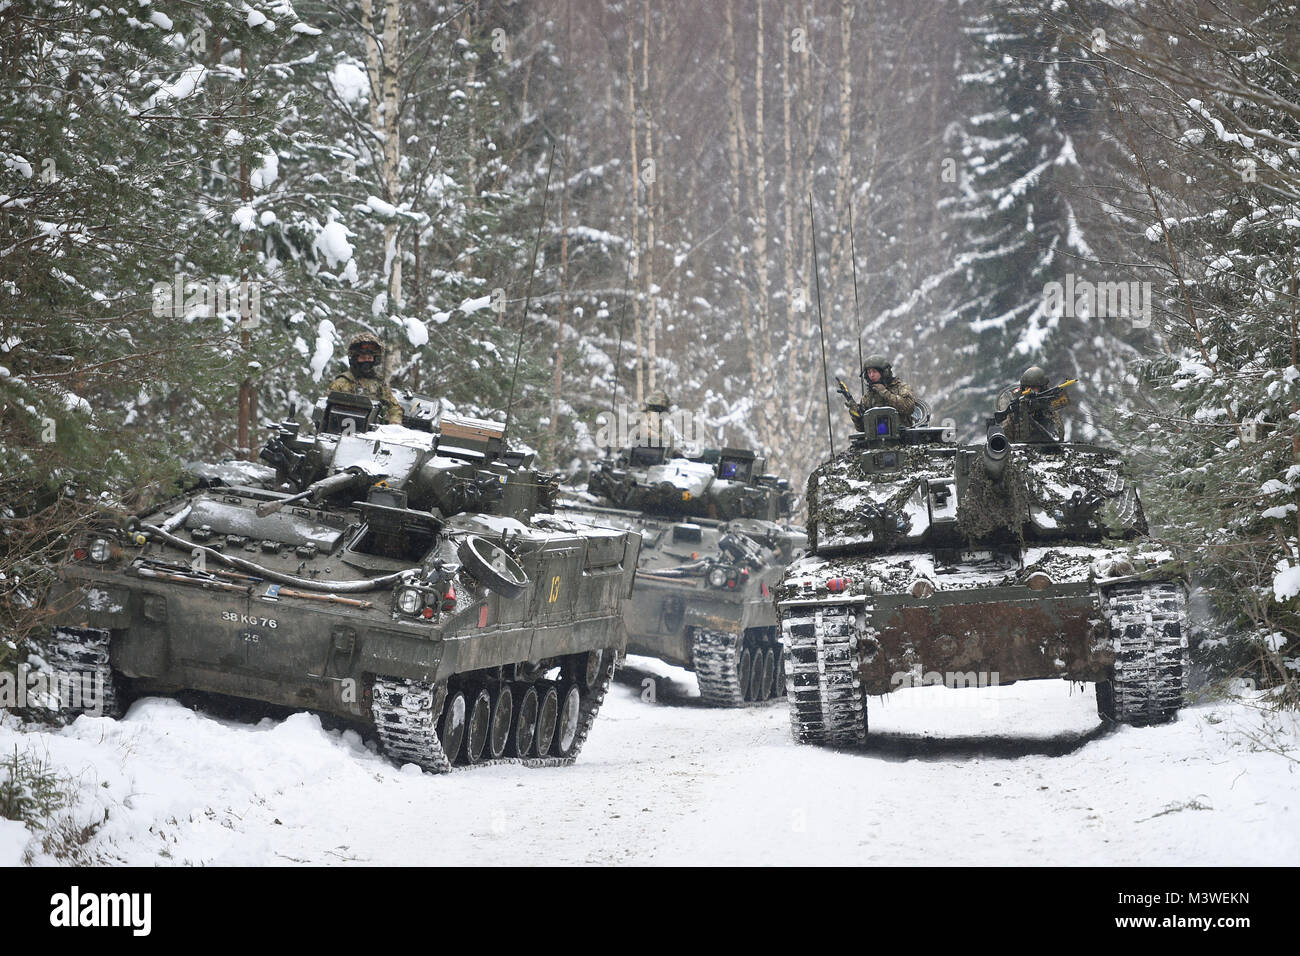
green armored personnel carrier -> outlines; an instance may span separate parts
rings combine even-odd
[[[595,529],[569,533],[539,529],[534,519],[553,505],[555,483],[524,455],[505,449],[501,424],[440,414],[438,403],[415,395],[405,403],[403,425],[378,424],[378,404],[365,397],[332,392],[315,410],[316,433],[302,436],[296,421],[282,425],[260,454],[279,476],[279,490],[216,479],[149,512],[98,527],[74,544],[60,570],[62,589],[52,599],[57,624],[45,656],[52,667],[102,687],[97,703],[111,714],[128,694],[199,690],[328,713],[375,730],[385,753],[433,772],[506,760],[546,765],[572,762],[592,726],[624,644],[621,605],[630,590],[640,539],[633,533]]]
[[[764,460],[747,449],[710,450],[698,458],[669,457],[665,447],[649,445],[625,449],[614,459],[597,463],[590,475],[587,494],[562,497],[556,512],[578,527],[601,527],[638,532],[643,540],[633,594],[624,611],[629,652],[655,657],[695,672],[703,700],[714,705],[737,706],[767,702],[784,696],[783,656],[771,590],[786,566],[805,549],[804,532],[788,523],[793,497],[785,480],[764,472]]]
[[[1095,683],[1099,715],[1107,721],[1143,725],[1172,720],[1181,706],[1188,669],[1185,592],[1181,569],[1145,538],[1148,528],[1136,486],[1125,477],[1119,454],[1097,445],[1060,441],[1012,443],[993,425],[983,446],[945,444],[939,428],[902,428],[893,408],[867,411],[864,431],[853,436],[849,450],[815,469],[808,482],[809,553],[788,568],[775,593],[787,650],[787,683],[794,737],[801,742],[846,746],[866,739],[868,697],[923,684],[970,686],[1049,678]]]

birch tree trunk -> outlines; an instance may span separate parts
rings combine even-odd
[[[401,158],[399,124],[398,84],[401,55],[401,27],[402,17],[400,0],[386,0],[382,56],[383,135],[384,143],[383,177],[384,199],[395,206],[401,202],[400,162]],[[385,267],[390,311],[403,309],[404,305],[402,290],[402,262],[398,245],[399,226],[396,220],[385,224]]]
[[[644,280],[647,307],[646,326],[646,390],[656,390],[657,312],[657,290],[654,285],[655,245],[655,204],[658,191],[659,170],[655,158],[653,131],[655,114],[650,90],[649,67],[651,41],[651,0],[644,0],[644,15],[642,59],[642,100],[645,117],[645,154],[650,163],[650,175],[643,179],[646,195],[646,240]]]
[[[744,153],[746,142],[738,69],[734,22],[734,0],[726,0],[724,18],[725,27],[724,52],[726,67],[728,115],[728,154],[732,187],[732,205],[736,227],[732,244],[735,276],[741,299],[741,317],[744,322],[750,322],[752,310],[744,253],[745,213],[742,192],[744,185]],[[765,386],[762,377],[762,364],[757,352],[754,335],[746,334],[744,340],[750,374],[751,394],[760,396]]]
[[[383,144],[379,183],[382,199],[396,206],[401,198],[400,166],[401,156],[399,128],[398,90],[402,17],[400,0],[385,0],[382,39],[375,19],[374,0],[361,0],[361,19],[365,37],[365,53],[370,90],[369,117],[371,126]],[[390,313],[403,307],[398,222],[391,221],[384,224],[384,285]],[[400,362],[398,351],[390,342],[384,353],[383,378],[388,379]]]
[[[795,167],[797,192],[791,199],[790,214],[797,223],[799,260],[802,265],[805,304],[804,335],[796,340],[791,356],[790,381],[799,385],[795,388],[794,419],[809,424],[807,440],[820,452],[821,448],[817,425],[825,403],[820,394],[822,388],[817,323],[817,278],[814,274],[813,237],[807,207],[808,197],[816,185],[814,170],[822,117],[822,101],[826,87],[816,87],[813,82],[813,27],[816,5],[810,1],[807,10],[807,18],[802,25],[805,48],[800,54],[800,105],[802,112],[800,127],[803,135],[801,162]]]
[[[769,321],[768,250],[767,187],[765,157],[765,119],[764,108],[765,76],[764,0],[756,0],[755,113],[754,184],[752,189],[754,226],[754,253],[756,277],[757,311],[747,328],[747,333],[756,339],[754,350],[759,363],[758,376],[760,388],[754,393],[759,405],[756,423],[765,454],[774,455],[778,444],[779,411],[774,397],[773,344]]]
[[[566,33],[565,60],[566,71],[564,112],[565,118],[562,145],[560,232],[560,303],[554,352],[554,369],[548,426],[549,446],[547,452],[553,452],[558,429],[559,407],[563,383],[564,338],[568,308],[568,271],[569,169],[569,137],[570,125],[568,72],[572,51],[571,0],[565,0],[565,29]]]
[[[851,40],[852,36],[853,0],[841,0],[839,23],[840,31],[838,159],[835,185],[828,275],[830,288],[838,291],[841,287],[840,280],[848,246],[847,235],[848,204],[852,195],[852,99],[853,85]]]
[[[631,209],[631,247],[633,278],[639,271],[639,258],[637,254],[639,238],[639,197],[638,193],[640,172],[638,157],[636,102],[635,37],[635,20],[629,16],[626,77],[627,93],[627,110],[629,126],[629,143],[631,158],[629,198]],[[636,354],[635,400],[639,407],[644,402],[644,344],[637,283],[633,283],[631,308],[633,320],[634,344]]]

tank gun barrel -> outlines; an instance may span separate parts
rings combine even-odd
[[[309,498],[316,502],[328,495],[344,490],[360,488],[379,478],[359,469],[340,472],[314,482],[301,492],[285,498],[264,502],[256,507],[255,512],[260,518],[277,512],[289,504]]]
[[[992,481],[997,482],[1001,480],[1003,474],[1010,445],[1006,435],[1001,429],[996,427],[989,430],[983,452],[985,473]]]

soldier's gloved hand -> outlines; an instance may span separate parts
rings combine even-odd
[[[873,383],[871,386],[872,390],[878,394],[887,394],[887,389],[883,384],[879,383]]]

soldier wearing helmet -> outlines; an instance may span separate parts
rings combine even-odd
[[[895,408],[899,414],[900,421],[905,427],[911,422],[917,403],[908,385],[893,375],[892,366],[887,357],[881,354],[872,354],[865,360],[862,372],[864,390],[862,399],[857,404],[857,410],[850,408],[850,415],[857,430],[862,431],[864,427],[862,413],[869,408],[888,406]]]
[[[362,395],[381,402],[381,415],[383,420],[391,424],[402,424],[403,410],[392,390],[377,374],[383,355],[383,346],[375,336],[369,333],[362,333],[353,338],[348,346],[348,356],[349,368],[330,383],[329,390]]]
[[[641,437],[648,446],[665,448],[669,458],[675,455],[677,442],[680,437],[670,416],[672,404],[664,391],[657,390],[649,393],[646,397],[642,414]]]
[[[1035,396],[1050,388],[1050,380],[1045,370],[1038,366],[1029,366],[1020,377],[1019,389],[1012,389],[1000,396],[997,405],[997,412],[1010,411],[1002,421],[1002,427],[1008,439],[1014,442],[1049,441],[1060,441],[1064,434],[1064,426],[1056,405],[1068,401],[1063,395],[1054,402],[1034,401]]]

